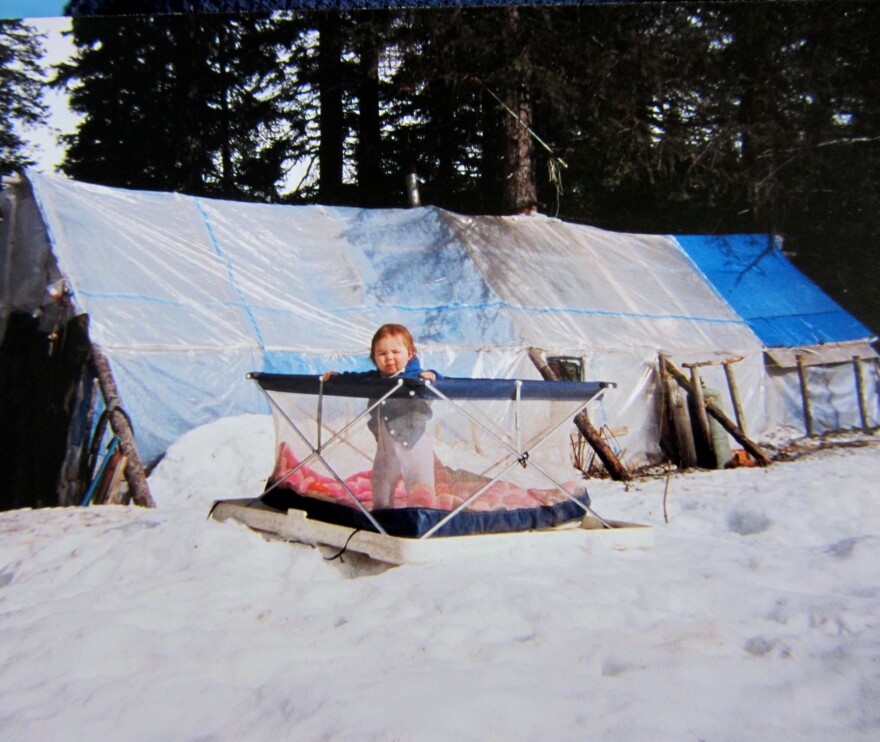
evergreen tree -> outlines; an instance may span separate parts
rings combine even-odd
[[[7,174],[34,164],[33,160],[22,137],[22,130],[45,123],[48,110],[43,102],[45,79],[41,66],[42,51],[41,36],[29,26],[18,20],[0,20],[0,175]]]
[[[85,117],[76,133],[68,137],[69,148],[62,170],[77,179],[113,185],[248,199],[277,200],[287,161],[285,142],[296,122],[298,112],[287,103],[290,80],[278,55],[291,41],[284,34],[296,31],[291,26],[274,23],[261,15],[181,14],[156,16],[79,17],[73,19],[73,37],[78,49],[75,59],[61,68],[56,83],[69,89],[71,108]]]
[[[346,64],[343,58],[344,37],[343,15],[335,13],[319,13],[318,18],[318,48],[316,78],[320,109],[318,124],[320,132],[319,159],[319,200],[326,204],[341,204],[345,202],[343,192],[344,170],[344,152],[347,130],[345,118],[346,79],[351,77],[346,72]]]
[[[519,106],[512,98],[522,91],[527,97],[531,87],[531,70],[515,62],[527,58],[507,8],[476,9],[446,8],[428,12],[412,11],[403,15],[405,22],[398,39],[399,63],[393,82],[400,95],[392,105],[393,145],[397,160],[415,162],[424,184],[425,201],[463,212],[498,213],[506,209],[502,202],[516,147],[507,145],[525,131],[512,117]],[[503,102],[515,104],[508,111],[502,107]]]
[[[391,94],[383,82],[383,70],[392,36],[393,14],[382,10],[358,14],[353,17],[352,44],[357,60],[355,94],[357,100],[356,139],[355,157],[357,177],[357,201],[359,205],[370,207],[396,205],[392,177],[395,171],[401,169],[402,163],[387,162],[385,140],[386,118],[383,114]]]

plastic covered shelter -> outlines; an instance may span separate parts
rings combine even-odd
[[[765,366],[765,349],[787,343],[794,324],[812,331],[812,344],[860,341],[862,354],[873,336],[800,275],[795,304],[803,309],[808,294],[820,308],[780,321],[778,307],[793,270],[778,250],[755,256],[752,238],[686,238],[609,232],[540,215],[504,217],[463,216],[432,207],[394,210],[253,204],[102,187],[31,172],[4,191],[9,218],[3,220],[0,296],[3,318],[13,311],[46,312],[63,298],[75,313],[88,314],[90,338],[108,357],[145,464],[154,463],[181,433],[225,415],[268,411],[265,400],[246,378],[250,371],[310,375],[326,370],[367,370],[371,333],[384,322],[400,322],[412,330],[423,364],[455,377],[539,379],[528,353],[532,347],[574,363],[585,379],[612,379],[618,386],[590,411],[596,427],[606,427],[631,466],[651,460],[658,452],[657,353],[684,364],[742,356],[735,370],[750,434],[754,438],[783,424],[801,424],[799,400],[778,391]],[[815,401],[839,424],[858,424],[852,391]],[[707,384],[724,389],[720,368],[706,367]],[[867,402],[876,421],[876,382]],[[781,365],[780,375],[789,381],[797,375]]]

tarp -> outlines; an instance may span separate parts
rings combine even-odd
[[[78,310],[89,314],[91,336],[109,358],[145,462],[152,462],[185,431],[225,415],[268,410],[246,374],[252,371],[310,374],[328,370],[367,370],[370,337],[382,322],[401,322],[413,332],[423,365],[455,377],[540,378],[527,353],[530,347],[583,359],[586,378],[618,383],[593,412],[595,425],[611,428],[632,464],[657,452],[656,364],[659,351],[682,363],[742,356],[735,369],[751,431],[760,433],[781,422],[770,415],[762,353],[765,344],[755,316],[738,307],[735,281],[717,287],[706,276],[715,275],[688,239],[609,232],[544,216],[466,217],[433,207],[373,210],[341,207],[263,205],[101,187],[34,172],[26,174],[52,251]],[[780,274],[749,272],[748,293],[774,294]],[[720,369],[706,371],[710,385],[724,388]]]
[[[748,324],[767,347],[795,347],[849,341],[857,341],[872,337],[873,333],[836,303],[802,273],[784,256],[776,239],[766,235],[724,235],[720,236],[684,236],[676,239],[725,300]]]

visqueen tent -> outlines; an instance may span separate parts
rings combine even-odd
[[[464,216],[433,207],[375,210],[343,207],[263,205],[109,188],[30,171],[4,190],[5,217],[0,228],[0,336],[14,312],[43,312],[47,325],[66,301],[71,313],[88,316],[88,337],[107,355],[144,462],[152,465],[183,432],[223,416],[268,411],[264,400],[245,376],[250,372],[317,374],[327,369],[367,370],[371,334],[383,322],[399,322],[412,330],[423,364],[455,377],[538,379],[529,349],[579,361],[585,379],[614,381],[618,386],[590,411],[596,427],[605,427],[630,467],[659,458],[658,353],[680,365],[742,357],[735,370],[748,432],[755,439],[781,426],[804,427],[793,348],[823,361],[823,393],[813,400],[818,428],[858,426],[860,417],[849,361],[854,354],[871,361],[873,335],[796,271],[767,236],[685,237],[615,233],[539,215],[503,217]],[[870,362],[867,407],[870,420],[877,421],[877,368]],[[721,366],[707,366],[703,375],[710,387],[726,389]],[[793,298],[779,288],[798,286]]]

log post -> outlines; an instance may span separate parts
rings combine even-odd
[[[770,464],[771,460],[763,450],[754,442],[748,438],[742,430],[738,427],[712,402],[708,401],[705,406],[706,412],[716,419],[729,434],[742,445],[745,450],[754,458],[759,465],[766,466]],[[666,369],[684,390],[690,390],[691,383],[687,376],[666,358]]]
[[[854,355],[853,360],[856,386],[860,417],[862,430],[866,433],[870,432],[870,429],[867,412],[867,403],[864,372],[862,358],[858,355]]]
[[[696,466],[698,462],[692,427],[686,401],[682,396],[681,389],[675,385],[671,375],[666,367],[667,359],[660,353],[659,362],[662,388],[666,398],[668,407],[667,414],[673,433],[678,459],[677,463],[680,468],[686,469]]]
[[[698,455],[702,453],[703,464],[712,469],[716,463],[711,430],[706,409],[706,402],[704,397],[702,381],[700,377],[697,364],[683,364],[684,368],[689,368],[691,376],[690,393],[693,404],[699,436]]]
[[[811,438],[814,434],[812,419],[812,412],[807,380],[807,374],[803,356],[799,354],[796,357],[798,375],[802,399],[802,404],[805,421],[805,428],[807,436]]]
[[[135,446],[134,437],[129,418],[123,410],[122,404],[110,367],[109,361],[101,349],[93,342],[92,347],[92,359],[98,378],[112,430],[118,436],[121,450],[126,459],[124,473],[133,502],[138,506],[153,508],[157,506],[150,493],[144,469]]]
[[[633,477],[613,452],[610,447],[593,425],[586,410],[582,410],[574,419],[575,425],[594,450],[613,479],[620,481],[630,481]],[[529,357],[545,380],[552,381],[560,381],[558,375],[549,367],[542,352],[535,348],[529,348]]]
[[[110,474],[108,486],[101,504],[112,504],[117,505],[126,504],[120,493],[120,487],[128,460],[126,456],[120,455],[116,461]]]
[[[731,399],[734,409],[737,426],[746,433],[746,429],[745,420],[740,398],[739,392],[732,365],[735,360],[723,364],[725,374]]]

